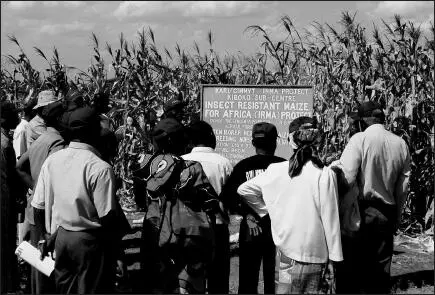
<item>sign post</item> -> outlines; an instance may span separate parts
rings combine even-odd
[[[208,85],[201,85],[201,119],[209,123],[213,128],[217,141],[216,151],[229,159],[233,165],[245,158],[254,155],[255,151],[251,143],[251,135],[253,124],[260,122],[268,122],[276,125],[279,135],[277,142],[277,149],[275,155],[288,159],[289,155],[288,139],[288,127],[291,121],[301,116],[313,116],[313,90],[311,86],[282,86],[260,85]]]

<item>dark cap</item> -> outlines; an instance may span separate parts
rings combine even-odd
[[[156,126],[154,128],[152,134],[153,137],[158,138],[162,138],[167,136],[178,132],[183,130],[183,125],[182,125],[176,120],[172,118],[167,118],[158,122]]]
[[[358,116],[359,118],[370,117],[377,117],[381,115],[383,115],[383,111],[382,107],[379,103],[371,101],[366,101],[361,104],[358,109]]]
[[[276,128],[273,124],[265,122],[259,122],[254,125],[252,131],[252,137],[255,138],[275,138],[275,140],[278,136],[278,133]]]
[[[180,100],[176,98],[172,98],[164,104],[164,112],[167,112],[174,109],[178,108],[182,108],[184,105],[184,103]]]
[[[84,102],[84,93],[82,90],[76,89],[70,89],[66,95],[65,97],[65,101],[69,109],[74,109],[75,107],[79,107],[83,106]]]
[[[316,128],[317,124],[317,122],[315,118],[305,116],[301,116],[292,121],[289,126],[289,133],[292,133],[300,129],[303,129]]]
[[[58,124],[58,120],[64,112],[64,107],[61,101],[57,101],[53,103],[48,105],[43,109],[42,114],[43,117],[47,124],[50,126],[56,125],[57,122]]]
[[[2,103],[1,101],[1,110],[0,115],[1,119],[9,119],[17,115],[18,113],[19,112],[17,107],[11,102],[7,101],[3,101]]]
[[[94,108],[88,106],[84,107],[78,108],[71,112],[69,117],[68,124],[68,130],[76,132],[81,131],[86,132],[91,130],[100,125],[100,119],[99,115]]]

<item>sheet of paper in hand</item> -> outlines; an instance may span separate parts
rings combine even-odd
[[[23,241],[17,248],[15,252],[16,255],[47,276],[51,276],[50,275],[54,269],[55,262],[50,256],[44,257],[43,261],[40,258],[41,252],[36,248],[26,241]]]

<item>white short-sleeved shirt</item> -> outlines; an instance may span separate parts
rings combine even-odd
[[[71,142],[68,147],[49,156],[42,166],[31,205],[36,208],[45,210],[46,231],[52,233],[60,226],[69,231],[82,231],[101,227],[100,218],[107,215],[112,210],[117,210],[115,192],[115,179],[112,167],[98,156],[98,152],[91,146],[85,143]]]
[[[364,132],[357,133],[350,139],[343,152],[340,159],[344,174],[349,184],[354,184],[358,179],[359,189],[362,193],[362,199],[367,200],[378,199],[389,205],[396,205],[397,215],[396,224],[400,223],[402,208],[407,198],[408,186],[411,170],[411,158],[409,150],[404,140],[398,136],[388,131],[380,124],[373,124],[367,128]]]
[[[228,179],[232,172],[233,168],[231,163],[228,159],[217,153],[216,153],[214,149],[210,147],[194,147],[191,152],[191,153],[183,155],[182,158],[186,160],[196,161],[200,163],[210,183],[218,196],[222,192],[222,188]],[[216,221],[219,224],[224,222],[218,215]]]

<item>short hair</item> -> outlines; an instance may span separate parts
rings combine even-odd
[[[277,139],[265,138],[253,138],[252,141],[252,145],[256,148],[268,151],[273,151],[276,149],[277,143]]]
[[[216,148],[216,137],[213,130],[212,126],[206,122],[201,120],[200,120],[191,124],[188,129],[188,134],[189,138],[195,146],[199,145],[201,144],[214,149]]]
[[[107,112],[109,109],[109,102],[110,104],[109,94],[107,93],[96,93],[93,100],[93,105],[97,110],[98,112],[103,113]]]

